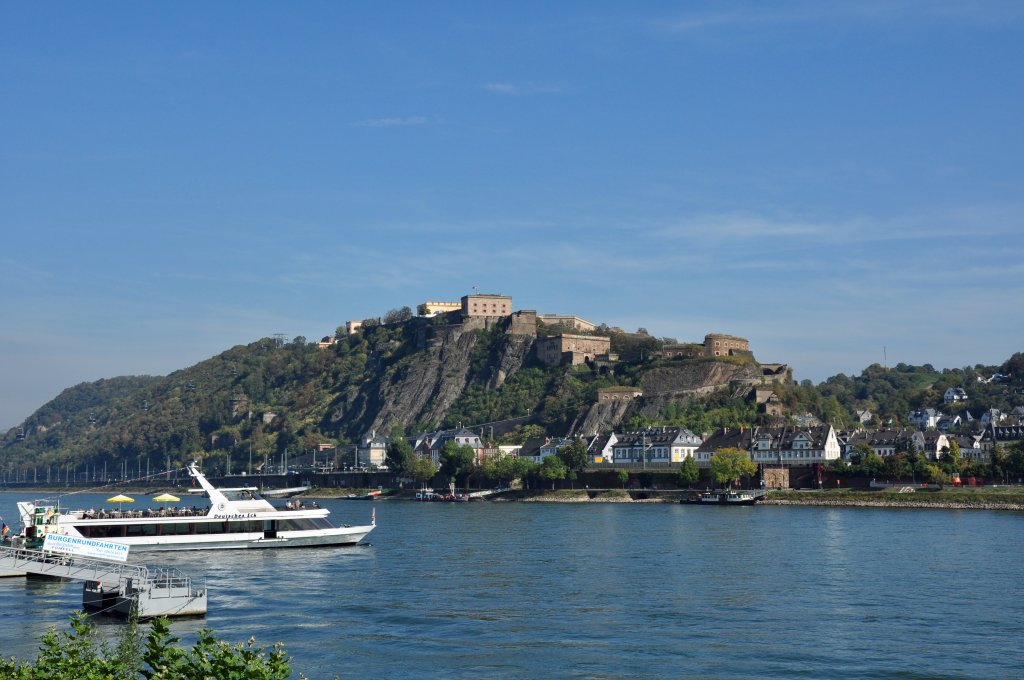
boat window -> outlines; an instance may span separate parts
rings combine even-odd
[[[175,523],[166,523],[161,526],[161,531],[162,535],[189,535],[195,533],[195,524],[193,523],[173,522]]]
[[[228,531],[231,533],[238,533],[261,532],[263,531],[262,525],[263,525],[262,521],[255,520],[257,521],[232,521],[228,522]]]
[[[278,530],[285,531],[289,531],[312,530],[320,528],[327,528],[322,526],[317,526],[316,520],[303,518],[293,519],[283,519],[278,521]]]
[[[225,497],[230,501],[240,501],[259,500],[261,498],[257,491],[248,489],[231,489],[229,490],[221,490]]]
[[[156,524],[132,524],[130,525],[126,525],[126,531],[125,536],[129,537],[146,536],[154,536],[158,533]]]
[[[83,535],[88,538],[104,539],[105,538],[119,538],[124,536],[125,525],[94,525],[86,527],[79,528]]]

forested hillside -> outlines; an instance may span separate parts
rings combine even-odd
[[[563,435],[590,427],[626,429],[652,424],[684,425],[700,435],[718,428],[769,423],[754,401],[750,384],[761,372],[752,356],[663,360],[657,352],[667,339],[603,328],[620,360],[613,366],[545,366],[536,360],[533,336],[511,334],[506,323],[468,329],[442,316],[366,325],[361,332],[341,337],[326,348],[299,338],[287,343],[266,338],[234,349],[164,377],[120,377],[70,387],[0,439],[0,467],[7,475],[47,466],[123,465],[131,470],[176,465],[196,456],[238,460],[309,450],[320,444],[351,445],[367,432],[413,432],[462,425],[479,428],[490,438],[507,441],[526,431]],[[809,414],[840,427],[853,425],[855,410],[871,409],[877,423],[904,423],[910,408],[941,407],[945,388],[964,386],[971,395],[968,408],[977,411],[993,407],[1007,411],[1024,401],[1019,391],[1024,370],[1024,355],[1017,353],[1003,365],[937,370],[930,366],[868,367],[858,376],[837,375],[818,385],[785,381],[769,383],[785,408],[784,419]],[[644,397],[603,415],[593,410],[600,387],[631,386],[644,390]],[[992,381],[994,373],[1012,377]],[[553,332],[540,326],[539,336]]]
[[[43,466],[121,464],[136,469],[178,464],[195,456],[262,456],[309,449],[320,444],[351,445],[367,432],[414,431],[497,422],[488,432],[501,435],[501,421],[517,418],[553,434],[565,434],[595,399],[599,386],[638,384],[663,341],[646,335],[603,329],[623,358],[613,372],[579,367],[546,367],[535,360],[532,336],[510,334],[507,322],[469,329],[445,316],[430,319],[405,317],[388,323],[367,323],[359,333],[337,337],[332,345],[322,348],[299,337],[289,343],[267,338],[228,351],[165,377],[132,377],[98,381],[69,388],[1,439],[0,466],[8,472]],[[540,325],[541,336],[560,330]]]

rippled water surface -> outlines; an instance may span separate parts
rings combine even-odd
[[[261,645],[282,641],[293,658],[293,668],[312,678],[346,677],[617,678],[838,678],[1021,678],[1024,670],[1024,514],[1006,512],[776,507],[730,508],[669,505],[424,504],[393,502],[326,501],[337,522],[365,522],[375,506],[379,526],[361,547],[262,551],[188,552],[139,556],[149,564],[172,565],[209,581],[209,612],[205,619],[173,622],[173,631],[188,642],[203,625],[233,643],[255,635]],[[0,581],[0,654],[34,657],[39,635],[49,626],[66,627],[67,613],[81,606],[80,584],[4,579]],[[16,496],[0,493],[0,512],[11,524]],[[84,505],[101,502],[87,495]]]

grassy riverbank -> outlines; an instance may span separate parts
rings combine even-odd
[[[761,503],[775,505],[844,506],[851,507],[902,507],[923,508],[1024,510],[1024,489],[1017,487],[987,487],[981,488],[959,487],[948,487],[940,489],[918,489],[912,492],[901,493],[899,488],[869,491],[832,489],[816,491],[789,491],[771,492]]]
[[[849,507],[889,507],[1006,510],[1024,511],[1024,487],[956,488],[924,488],[900,494],[899,489],[869,490],[791,490],[770,492],[760,503],[767,505],[795,505]],[[488,497],[489,502],[594,503],[676,503],[693,497],[697,492],[690,490],[559,489],[555,490],[514,490]],[[381,499],[410,500],[412,493],[402,492]]]
[[[760,503],[766,505],[789,505],[851,507],[889,507],[1005,510],[1024,511],[1024,487],[1017,486],[977,487],[916,488],[913,492],[900,493],[900,487],[875,490],[832,489],[771,491]],[[594,503],[676,503],[693,497],[699,492],[695,490],[631,489],[540,489],[512,490],[488,496],[487,502]],[[299,496],[308,499],[329,499],[366,496],[368,489],[334,488],[313,488]],[[385,490],[380,500],[414,500],[415,490]],[[22,489],[26,499],[42,494],[67,494],[70,489]],[[140,500],[154,490],[128,491]],[[91,489],[83,489],[78,492],[96,491]]]

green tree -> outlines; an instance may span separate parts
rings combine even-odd
[[[830,461],[826,467],[829,472],[837,476],[845,476],[850,472],[851,468],[850,463],[838,457],[837,459]]]
[[[386,451],[385,464],[389,470],[400,475],[408,474],[413,462],[415,455],[409,442],[403,437],[398,438],[392,437],[389,442]]]
[[[437,468],[434,463],[429,457],[414,455],[406,473],[419,483],[421,487],[426,485],[437,473]]]
[[[1006,456],[1006,470],[1008,475],[1011,479],[1016,478],[1019,484],[1024,474],[1024,441],[1018,441],[1008,447],[1008,453]]]
[[[727,485],[730,489],[733,482],[744,476],[749,477],[757,472],[757,464],[752,461],[746,451],[736,448],[726,447],[715,452],[711,459],[711,467],[716,483]]]
[[[949,481],[949,477],[947,473],[942,470],[939,466],[933,463],[926,463],[922,468],[922,472],[928,482],[935,484],[943,484]]]
[[[538,471],[539,476],[543,479],[551,482],[551,488],[554,489],[555,481],[564,479],[568,472],[566,467],[559,457],[555,456],[547,456],[542,462]]]
[[[473,471],[475,459],[475,451],[470,445],[457,445],[454,440],[449,440],[442,449],[440,458],[441,472],[458,485],[466,480]]]
[[[620,470],[617,472],[617,476],[623,489],[628,481],[630,477],[629,473],[625,470]]]
[[[168,619],[161,617],[153,619],[144,640],[140,640],[138,628],[133,622],[125,627],[119,644],[112,650],[106,644],[98,642],[93,625],[86,614],[79,612],[71,615],[71,632],[58,632],[52,628],[45,633],[35,663],[0,659],[0,677],[12,680],[48,680],[52,678],[72,678],[86,680],[127,680],[141,677],[150,680],[206,680],[210,678],[235,678],[251,680],[285,680],[291,676],[288,656],[279,644],[270,650],[255,646],[255,639],[234,645],[215,639],[209,627],[199,631],[199,639],[189,651],[179,647],[179,638],[171,636]]]
[[[700,471],[695,461],[692,456],[687,456],[680,466],[677,476],[678,485],[690,488],[699,479]]]
[[[915,451],[910,451],[905,454],[908,465],[910,466],[912,478],[916,479],[916,478],[922,471],[924,466],[927,462],[927,458],[919,452]]]
[[[499,458],[490,458],[485,464],[485,474],[490,478],[496,481],[501,485],[510,485],[515,479],[523,476],[528,468],[528,461],[514,456],[507,455]]]
[[[586,444],[583,439],[577,438],[568,444],[560,448],[557,454],[569,472],[577,475],[581,472],[589,465],[591,457]]]
[[[1005,449],[1002,445],[996,444],[990,452],[989,467],[987,473],[992,479],[996,480],[1005,481],[1007,468],[1009,460]]]
[[[912,476],[913,470],[906,458],[905,454],[895,454],[886,458],[884,462],[884,468],[886,476],[892,479],[901,480]]]
[[[881,457],[872,451],[872,452],[864,456],[858,467],[861,473],[869,477],[873,478],[877,477],[883,473],[885,469],[885,462]]]
[[[389,310],[383,317],[383,324],[392,324],[406,321],[412,317],[412,310],[407,306]]]
[[[528,439],[538,437],[543,437],[545,434],[543,427],[533,424],[526,424],[521,426],[516,426],[514,431],[516,436],[511,443],[520,444],[525,443]]]
[[[959,471],[962,466],[962,459],[960,446],[955,439],[951,439],[949,445],[947,455],[948,460],[946,461],[952,471]]]
[[[866,457],[873,454],[874,452],[870,445],[864,442],[857,442],[854,446],[850,454],[850,460],[853,465],[859,466]]]

